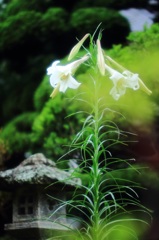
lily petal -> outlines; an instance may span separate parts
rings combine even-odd
[[[77,82],[71,75],[68,81],[68,87],[73,89],[77,89],[81,84],[82,83]]]
[[[68,88],[68,84],[67,81],[61,81],[60,84],[59,91],[64,93],[67,89]]]
[[[47,68],[47,75],[51,75],[55,70],[56,67],[59,62],[60,64],[60,61],[58,60],[56,61],[54,61],[51,66]]]
[[[58,72],[54,71],[56,72],[52,72],[54,73],[50,76],[50,82],[51,86],[55,88],[59,82],[59,80],[60,76]]]
[[[47,74],[50,75],[50,83],[53,88],[55,88],[51,95],[51,97],[54,97],[57,93],[58,91],[63,92],[64,92],[69,88],[75,89],[79,87],[81,85],[70,75],[73,75],[79,66],[89,58],[89,55],[85,55],[80,59],[66,65],[62,66],[63,65],[58,65],[60,61],[54,61],[52,65],[47,70]]]
[[[71,73],[74,74],[77,69],[81,64],[89,59],[89,55],[86,55],[84,56],[80,59],[66,65],[65,67],[67,67],[67,69],[71,69]]]

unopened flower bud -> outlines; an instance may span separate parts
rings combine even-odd
[[[72,49],[68,57],[68,61],[70,61],[79,51],[81,47],[84,42],[88,37],[90,34],[89,33],[85,35]]]
[[[101,74],[101,75],[105,75],[105,62],[103,52],[101,46],[100,40],[98,38],[97,40],[97,65]]]

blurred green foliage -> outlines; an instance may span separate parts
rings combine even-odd
[[[21,153],[29,150],[31,146],[32,132],[32,124],[35,118],[36,114],[37,113],[24,113],[15,118],[5,126],[6,127],[2,129],[0,135],[1,135],[1,139],[4,139],[7,143],[8,149],[8,155],[13,155],[17,153]]]
[[[159,25],[156,23],[149,28],[146,28],[145,26],[145,30],[142,32],[134,32],[130,33],[128,37],[126,38],[132,43],[131,46],[137,49],[141,49],[150,50],[150,49],[154,51],[158,49],[159,33]]]
[[[7,17],[13,15],[13,16],[19,12],[26,10],[32,10],[34,9],[36,11],[42,12],[46,10],[51,6],[51,1],[47,1],[39,0],[38,2],[35,0],[28,1],[24,0],[24,1],[17,0],[13,0],[8,2],[10,3],[6,5],[8,6],[6,7],[4,12],[3,13],[2,17]]]
[[[32,128],[33,135],[32,136],[33,151],[35,152],[40,151],[44,152],[47,156],[52,157],[55,161],[63,155],[69,150],[69,145],[73,139],[74,135],[81,129],[82,114],[77,113],[77,107],[75,103],[71,100],[72,90],[68,94],[70,99],[65,99],[64,96],[59,94],[55,99],[50,99],[45,102],[41,102],[41,104],[36,105],[37,109],[41,110],[33,123]],[[48,82],[46,82],[45,77],[43,82],[37,90],[36,93],[36,100],[41,95],[42,91],[48,87],[44,88],[43,89],[44,83],[48,86]],[[42,97],[46,97],[45,92]],[[74,153],[68,157],[73,157]],[[76,113],[73,116],[72,113]]]
[[[76,33],[82,37],[85,33],[90,32],[92,35],[96,27],[100,24],[98,23],[102,23],[102,29],[104,29],[103,35],[103,39],[107,39],[107,40],[104,45],[111,47],[112,43],[119,43],[123,42],[130,31],[130,29],[128,21],[116,11],[102,7],[100,8],[101,7],[96,8],[96,7],[92,8],[88,7],[90,8],[84,8],[78,9],[72,13],[70,21],[71,27],[74,28]],[[96,15],[98,11],[98,17],[97,19]],[[117,31],[114,30],[117,29]]]
[[[57,159],[67,152],[68,148],[64,148],[64,145],[69,145],[75,135],[81,127],[83,119],[83,114],[76,114],[69,118],[65,118],[70,114],[78,112],[79,110],[78,106],[74,100],[73,101],[69,100],[73,97],[74,92],[69,90],[66,95],[60,94],[54,99],[48,99],[53,89],[50,85],[48,76],[45,76],[34,93],[34,113],[28,113],[20,115],[8,123],[2,130],[0,134],[1,139],[8,142],[10,154],[17,152],[23,153],[27,151],[34,153],[38,151],[45,153],[49,157],[55,160]],[[125,121],[122,115],[107,111],[106,115],[106,119],[113,120],[122,127],[127,128],[131,126],[152,126],[154,119],[157,119],[158,115],[158,89],[156,86],[158,85],[159,73],[157,65],[157,58],[159,49],[152,47],[157,45],[157,41],[156,34],[159,34],[159,25],[153,25],[151,29],[147,29],[143,32],[134,33],[130,34],[128,38],[130,42],[128,46],[114,45],[114,47],[106,51],[106,52],[126,68],[133,72],[139,72],[141,78],[145,83],[153,92],[151,96],[148,96],[140,90],[136,92],[128,89],[127,94],[121,98],[119,102],[114,101],[109,94],[112,84],[110,80],[106,78],[100,79],[103,85],[101,95],[105,95],[104,104],[116,111],[123,114],[126,119]],[[78,69],[77,76],[78,81],[83,83],[76,93],[80,94],[85,88],[85,80],[88,84],[88,74],[84,68],[80,71]],[[89,95],[86,100],[91,100]],[[91,91],[91,82],[90,84],[90,93]],[[86,106],[84,103],[81,107]],[[73,158],[73,154],[69,156]],[[65,62],[66,58],[62,61]]]
[[[34,106],[37,112],[40,112],[42,109],[46,101],[47,102],[48,100],[48,95],[49,97],[52,91],[52,88],[50,84],[49,85],[49,81],[48,76],[45,76],[44,79],[43,79],[34,93]]]
[[[33,153],[38,151],[45,152],[50,157],[57,158],[65,152],[63,145],[69,144],[74,135],[80,128],[83,116],[79,114],[73,116],[69,119],[64,120],[66,116],[74,112],[78,111],[76,104],[65,100],[61,102],[64,96],[59,96],[53,101],[48,98],[52,90],[49,84],[48,77],[45,76],[46,68],[53,60],[66,56],[75,41],[76,36],[79,38],[87,32],[93,32],[101,21],[103,30],[102,46],[109,46],[113,43],[122,43],[126,37],[129,31],[129,26],[127,21],[116,11],[111,9],[119,9],[125,6],[141,7],[148,2],[143,0],[135,1],[121,1],[119,2],[106,0],[92,1],[90,9],[90,1],[75,1],[69,0],[67,3],[63,1],[53,1],[33,0],[29,1],[11,0],[0,13],[0,29],[1,33],[0,46],[0,72],[1,76],[0,87],[1,90],[0,101],[4,103],[0,105],[1,117],[0,122],[2,130],[0,133],[1,142],[8,142],[9,152],[11,159],[14,152],[22,153],[29,151]],[[111,87],[111,83],[107,78],[108,84],[106,104],[113,106],[117,110],[125,111],[128,122],[133,124],[137,121],[147,123],[151,122],[154,117],[154,111],[157,116],[158,100],[157,86],[159,77],[157,64],[159,28],[157,24],[142,32],[132,33],[128,36],[129,45],[124,47],[121,45],[115,45],[106,52],[124,66],[134,72],[140,72],[141,77],[148,87],[152,89],[153,93],[151,97],[147,96],[143,93],[136,93],[128,91],[127,95],[123,97],[118,105],[109,98],[109,90]],[[87,79],[87,73],[78,71],[77,79]],[[24,122],[29,126],[22,130],[18,126]],[[98,10],[98,18],[95,16]],[[110,118],[115,117],[113,113]],[[133,106],[133,113],[130,111]],[[122,118],[117,118],[118,122]]]
[[[63,57],[67,54],[76,36],[80,36],[95,29],[99,22],[103,22],[102,26],[105,30],[104,36],[106,43],[108,40],[107,35],[113,38],[117,38],[117,43],[124,40],[129,28],[127,22],[118,14],[104,8],[96,21],[96,8],[92,9],[77,9],[81,7],[90,7],[90,1],[72,2],[72,9],[77,10],[68,14],[66,1],[35,1],[20,1],[14,0],[9,3],[3,12],[1,10],[0,17],[1,21],[0,26],[1,35],[0,44],[0,72],[1,76],[0,85],[1,92],[0,97],[1,104],[0,108],[1,114],[0,149],[2,149],[0,156],[0,160],[5,162],[10,156],[10,161],[15,161],[15,156],[23,156],[27,152],[33,153],[42,152],[48,157],[55,161],[69,150],[68,148],[74,136],[81,127],[83,120],[83,114],[78,114],[78,107],[75,101],[73,101],[73,95],[71,91],[64,96],[60,94],[53,100],[49,98],[52,89],[49,84],[48,76],[45,76],[45,69],[53,59]],[[159,94],[158,92],[159,70],[158,66],[159,42],[159,28],[158,24],[154,24],[150,29],[146,29],[142,32],[131,33],[127,38],[129,45],[124,47],[121,45],[115,45],[106,52],[121,64],[132,71],[140,73],[140,77],[153,92],[151,96],[146,96],[145,93],[128,91],[119,103],[109,98],[109,90],[111,86],[109,79],[104,79],[108,81],[107,89],[103,88],[106,94],[105,100],[108,106],[115,110],[123,113],[126,118],[125,122],[121,116],[117,115],[112,112],[107,115],[108,119],[114,119],[121,127],[126,128],[136,125],[151,128],[155,121],[158,121]],[[99,1],[91,1],[91,6],[96,6],[103,7],[103,2],[105,3],[104,7],[119,8],[124,4],[144,4],[148,1],[119,1],[114,4],[113,1],[97,0]],[[152,185],[158,182],[158,176],[145,172],[145,177],[138,176],[140,182],[144,181],[145,186]],[[83,82],[87,79],[87,73],[79,71],[77,78]],[[133,173],[126,176],[130,179],[135,177]],[[115,31],[116,27],[120,28],[123,33]],[[74,153],[70,153],[69,158],[76,157]],[[65,117],[73,113],[76,114],[67,118]],[[120,172],[116,172],[117,175],[123,174]],[[111,39],[109,44],[115,41]],[[95,18],[91,16],[95,13]],[[120,26],[117,24],[120,20]]]
[[[140,73],[140,77],[144,82],[152,91],[152,95],[143,97],[143,102],[145,98],[152,104],[148,106],[143,104],[143,108],[145,108],[145,114],[148,110],[146,118],[152,116],[151,114],[148,114],[149,110],[152,111],[155,116],[158,116],[158,106],[159,102],[158,93],[159,71],[158,67],[159,43],[159,24],[154,24],[149,28],[145,28],[145,30],[140,32],[136,32],[130,33],[127,38],[129,41],[129,45],[124,47],[117,45],[108,51],[108,55],[109,54],[121,64],[126,68],[127,68],[134,72]]]
[[[2,162],[5,160],[9,157],[8,154],[9,148],[8,150],[8,145],[6,141],[0,138],[0,168],[3,167],[4,163]]]
[[[4,103],[0,107],[1,116],[0,125],[5,124],[17,115],[26,111],[33,111],[34,107],[33,100],[33,93],[39,84],[42,78],[45,74],[45,69],[51,61],[53,59],[61,58],[68,54],[69,50],[76,41],[76,37],[80,38],[82,32],[85,34],[84,30],[94,31],[99,23],[102,21],[107,35],[107,40],[104,44],[109,46],[113,43],[119,43],[125,41],[126,36],[129,31],[129,27],[127,21],[116,12],[109,9],[102,10],[97,19],[95,9],[89,10],[94,14],[90,17],[89,24],[90,30],[82,27],[84,31],[81,31],[81,26],[85,26],[86,14],[89,14],[87,8],[82,14],[80,19],[77,18],[78,10],[77,1],[69,0],[52,1],[34,0],[29,1],[25,0],[12,0],[10,1],[5,1],[6,5],[0,2],[0,30],[1,34],[0,43],[0,73],[1,77],[0,86],[0,101]],[[119,30],[122,34],[116,34]]]
[[[32,51],[32,47],[34,47],[38,48],[32,44],[36,42],[36,44],[42,43],[44,40],[48,39],[49,35],[53,36],[53,32],[55,36],[61,34],[61,30],[63,33],[69,28],[65,25],[65,21],[67,18],[67,14],[65,10],[61,8],[51,8],[43,14],[34,10],[27,11],[29,10],[24,10],[16,13],[16,15],[12,15],[8,16],[5,20],[0,23],[1,38],[0,45],[0,50],[6,51],[10,51],[14,47],[19,43],[19,47],[21,47],[29,42],[29,45],[27,50]]]
[[[77,8],[84,8],[92,6],[101,7],[105,7],[113,9],[125,9],[134,7],[135,8],[141,8],[148,4],[148,0],[140,0],[136,1],[132,0],[123,0],[119,1],[113,0],[83,0],[81,1],[77,1],[76,5],[74,6]]]
[[[38,36],[38,34],[36,30],[38,25],[39,25],[41,18],[41,14],[34,11],[25,11],[17,13],[14,17],[14,15],[8,17],[6,21],[2,22],[1,22],[0,26],[1,38],[0,45],[0,49],[10,50],[19,40],[20,45],[21,45],[31,36],[32,36],[34,40],[34,37],[39,37]],[[14,32],[13,30],[14,28]]]
[[[1,64],[0,71],[1,76],[0,87],[1,91],[0,100],[3,104],[0,108],[2,118],[0,120],[1,124],[2,124],[18,114],[27,111],[33,111],[33,92],[39,84],[40,80],[45,73],[47,67],[54,55],[63,51],[63,47],[60,47],[63,40],[63,37],[68,29],[65,23],[67,18],[67,14],[65,10],[60,8],[51,8],[43,14],[32,10],[21,11],[13,15],[9,16],[3,21],[0,24],[1,37],[0,42],[0,60]],[[57,41],[60,43],[57,45]]]

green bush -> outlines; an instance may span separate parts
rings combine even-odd
[[[127,38],[132,46],[133,47],[137,49],[147,49],[147,50],[151,48],[152,49],[158,48],[159,44],[159,25],[156,23],[149,28],[146,28],[142,31],[138,32],[134,32],[130,33],[130,34]]]
[[[71,101],[66,99],[73,97],[74,91],[69,89],[65,94],[58,94],[54,100],[49,98],[52,88],[49,83],[49,77],[45,76],[43,80],[34,93],[34,105],[36,113],[32,114],[20,115],[9,123],[3,129],[0,135],[0,139],[8,140],[11,154],[19,151],[23,152],[31,150],[33,153],[38,152],[44,152],[48,157],[56,159],[60,157],[68,151],[68,147],[64,148],[64,145],[70,144],[74,135],[81,129],[81,125],[83,118],[83,114],[75,114],[70,118],[66,118],[67,115],[75,113],[79,110],[78,105],[76,105],[76,101]],[[127,126],[124,122],[119,123],[120,119],[118,115],[116,120],[119,125],[125,127],[142,122],[144,126],[148,126],[153,122],[154,116],[156,117],[158,113],[159,98],[158,93],[158,81],[159,77],[158,64],[158,57],[159,51],[156,47],[152,50],[152,46],[156,46],[159,41],[156,35],[158,36],[159,28],[157,25],[153,25],[150,29],[145,29],[145,31],[131,34],[128,38],[130,40],[130,45],[126,47],[122,47],[121,45],[115,45],[112,49],[107,50],[107,54],[111,56],[121,64],[134,73],[140,73],[140,77],[153,92],[152,96],[148,96],[140,90],[136,92],[130,91],[128,90],[126,95],[121,98],[119,108],[115,109],[123,114],[126,118]],[[108,95],[112,85],[111,81],[108,81],[108,86],[103,88],[108,106],[114,106],[114,100]],[[84,82],[88,80],[88,74],[85,70],[80,68],[78,74],[77,78],[79,82]],[[111,120],[115,116],[106,115]],[[78,91],[85,85],[83,83]],[[66,61],[64,58],[62,62]]]
[[[5,123],[17,114],[19,114],[25,111],[33,111],[33,93],[46,72],[46,68],[54,56],[53,54],[63,55],[69,48],[66,43],[63,45],[63,36],[67,37],[67,33],[68,29],[65,24],[67,20],[67,14],[65,10],[60,8],[51,8],[43,14],[35,11],[22,11],[9,17],[0,23],[1,38],[0,41],[0,58],[1,62],[0,67],[0,72],[2,80],[0,83],[1,92],[0,97],[1,102],[3,102],[0,107],[1,114],[0,125]]]
[[[6,8],[3,11],[3,15],[4,17],[8,17],[12,15],[14,16],[15,15],[22,11],[29,10],[27,11],[34,10],[40,12],[45,12],[48,8],[52,6],[52,1],[47,0],[49,1],[38,0],[38,2],[35,0],[29,0],[31,1],[23,0],[24,1],[18,0],[11,0],[13,1],[9,1]]]
[[[103,7],[115,9],[125,9],[134,7],[139,8],[145,7],[148,3],[148,0],[135,0],[137,1],[131,0],[119,0],[121,1],[113,0],[81,0],[83,1],[78,1],[75,6],[75,9],[82,8],[86,8],[91,6],[92,7]]]
[[[20,45],[24,44],[25,40],[26,42],[29,36],[32,36],[33,40],[34,38],[39,36],[39,31],[38,31],[41,18],[41,14],[34,11],[24,11],[12,16],[8,17],[6,21],[0,23],[1,40],[0,43],[0,49],[7,50],[11,48],[15,43],[19,42],[19,46]]]
[[[68,25],[66,25],[66,21],[68,21],[68,15],[66,11],[62,8],[49,8],[42,17],[42,28],[46,29],[45,31],[49,32],[50,31],[56,31],[58,33],[62,33],[67,31],[68,29]]]
[[[6,20],[0,23],[1,40],[0,43],[0,50],[6,50],[11,49],[15,44],[16,46],[17,42],[19,47],[25,44],[29,41],[30,47],[28,45],[28,49],[30,49],[33,44],[31,43],[36,41],[37,47],[39,43],[43,41],[50,36],[50,32],[53,36],[59,35],[58,36],[62,34],[68,30],[68,27],[66,26],[67,14],[65,10],[60,8],[51,8],[43,14],[40,13],[32,10],[30,11],[25,10],[20,12],[15,15],[13,15],[9,16]]]
[[[84,9],[79,9],[72,13],[71,17],[70,22],[71,27],[75,30],[78,37],[84,36],[83,35],[88,32],[92,34],[100,23],[102,23],[101,28],[104,29],[103,34],[103,39],[105,39],[104,46],[110,47],[111,44],[119,43],[123,42],[130,31],[130,29],[128,21],[116,11],[105,8],[82,8]]]
[[[77,109],[76,108],[76,104],[72,102],[70,103],[68,99],[63,99],[63,95],[59,94],[55,99],[51,99],[45,103],[41,111],[34,121],[32,129],[33,129],[32,142],[32,146],[35,152],[39,151],[40,148],[48,157],[52,157],[55,161],[69,150],[66,146],[70,144],[74,136],[78,131],[81,127],[82,115],[76,114],[71,117],[66,117],[72,113],[76,113]],[[40,109],[43,105],[37,107]]]
[[[39,41],[42,42],[42,46],[41,46],[44,51],[44,54],[52,55],[55,54],[64,57],[70,47],[71,42],[69,41],[70,39],[70,28],[69,24],[65,24],[69,22],[69,18],[68,14],[65,9],[56,7],[58,8],[51,8],[46,11],[42,16],[40,26],[39,25],[40,32]],[[64,45],[64,43],[64,39],[68,39],[66,40]]]
[[[36,110],[36,111],[40,112],[45,104],[48,100],[50,93],[51,95],[52,89],[52,88],[50,84],[49,85],[49,80],[48,76],[45,76],[43,80],[39,85],[36,90],[34,94],[34,106]]]
[[[0,133],[0,138],[4,140],[7,144],[7,146],[8,154],[13,155],[11,154],[20,153],[24,153],[25,151],[29,151],[31,147],[31,140],[32,136],[31,129],[33,120],[35,119],[36,113],[25,113],[21,115],[20,115],[12,120],[4,127]]]

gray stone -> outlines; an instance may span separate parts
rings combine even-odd
[[[71,177],[71,173],[68,172],[57,168],[55,162],[51,161],[53,160],[46,159],[44,155],[40,153],[39,153],[29,157],[29,158],[23,161],[20,165],[13,169],[11,169],[4,171],[0,171],[0,188],[1,190],[5,190],[10,189],[15,186],[20,185],[28,184],[37,185],[37,184],[44,185],[52,184],[53,182],[57,182],[62,183],[69,186],[74,186],[79,185],[81,184],[80,179],[74,178]]]
[[[0,172],[0,190],[13,191],[13,210],[12,223],[5,224],[5,230],[20,240],[25,239],[36,240],[45,239],[50,236],[55,236],[61,234],[65,234],[66,231],[71,228],[76,228],[80,224],[73,218],[68,218],[67,213],[66,205],[67,200],[71,195],[75,188],[81,185],[80,179],[72,178],[71,172],[62,170],[57,168],[55,162],[45,158],[43,154],[39,153],[29,157],[18,166],[15,168]]]

